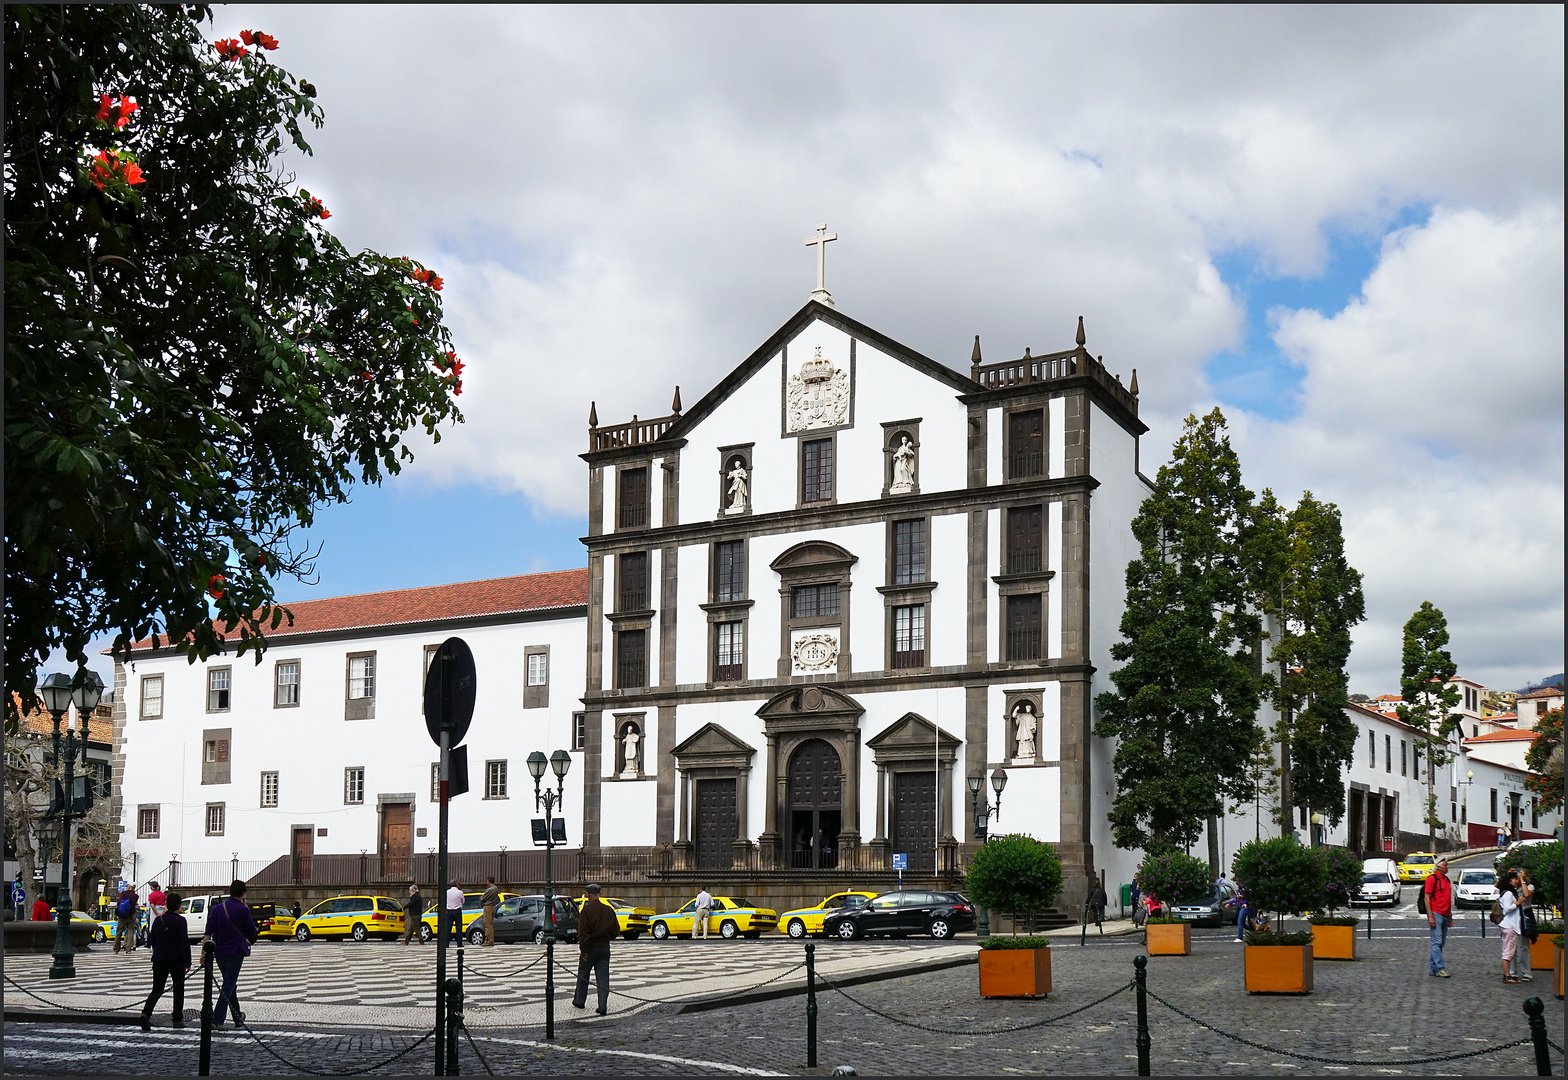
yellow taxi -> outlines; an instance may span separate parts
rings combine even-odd
[[[274,904],[251,904],[252,913],[256,920],[260,938],[272,941],[283,941],[295,938],[295,920],[287,910],[278,911]]]
[[[483,911],[482,902],[484,891],[464,892],[461,922],[462,932],[470,935],[470,940],[477,944],[483,942],[483,925],[475,930],[471,926],[477,918],[482,920]],[[419,937],[422,942],[431,942],[435,937],[439,928],[440,904],[424,914],[419,931]],[[500,892],[500,901],[521,895],[511,892]]]
[[[363,895],[328,898],[302,914],[292,925],[293,936],[297,941],[308,942],[314,937],[335,938],[348,937],[361,942],[377,936],[392,940],[400,936],[403,929],[403,912],[400,902],[386,897]]]
[[[1436,857],[1433,853],[1415,852],[1408,854],[1398,866],[1398,874],[1401,882],[1421,882],[1435,870]]]
[[[816,906],[788,911],[778,918],[791,938],[800,939],[812,934],[822,934],[825,917],[840,908],[850,899],[856,897],[871,899],[880,894],[874,892],[858,891],[846,891],[829,896]]]
[[[651,907],[640,907],[622,899],[601,897],[601,901],[609,906],[616,912],[621,936],[628,940],[634,940],[650,928],[650,922],[656,911]],[[579,897],[573,902],[580,912],[587,897]]]
[[[776,928],[779,918],[774,910],[758,907],[744,899],[725,896],[714,896],[707,923],[707,933],[717,932],[724,939],[733,939],[739,936],[756,939],[764,932]],[[664,940],[672,936],[691,936],[694,928],[696,904],[695,898],[675,912],[654,915],[651,921],[651,933],[656,940]]]

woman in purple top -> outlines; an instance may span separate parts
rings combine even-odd
[[[140,1021],[143,1031],[150,1030],[153,1011],[165,988],[166,982],[172,978],[172,1027],[184,1028],[183,1011],[184,982],[192,966],[187,922],[179,912],[180,896],[172,891],[166,898],[166,910],[153,921],[149,929],[149,936],[152,952],[153,989],[142,1011]]]
[[[236,1024],[244,1023],[237,996],[237,980],[244,958],[249,955],[251,943],[260,936],[249,907],[242,901],[247,888],[245,881],[235,880],[231,885],[229,898],[213,906],[207,918],[207,939],[212,942],[215,960],[222,974],[220,997],[214,1016],[214,1027],[221,1027],[231,1006]]]

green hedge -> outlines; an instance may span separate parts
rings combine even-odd
[[[1063,882],[1063,873],[1059,857],[1051,845],[1021,834],[1010,834],[980,845],[970,860],[965,873],[968,896],[976,903],[995,910],[1026,915],[1049,908],[1060,894]]]
[[[1048,948],[1050,944],[1049,939],[1041,936],[1025,936],[1023,937],[991,937],[984,940],[980,943],[981,950],[1006,950],[1039,949]]]
[[[1499,872],[1512,867],[1525,870],[1536,890],[1533,902],[1537,905],[1559,907],[1563,905],[1564,855],[1564,843],[1560,840],[1545,844],[1533,844],[1512,848],[1503,853],[1498,864]]]
[[[1290,837],[1250,841],[1239,849],[1233,860],[1233,875],[1249,905],[1258,910],[1274,912],[1282,918],[1287,914],[1302,914],[1323,907],[1326,869],[1324,858],[1315,850],[1303,847]]]
[[[1180,851],[1168,851],[1163,853],[1147,854],[1132,878],[1142,894],[1169,903],[1182,903],[1200,900],[1209,895],[1214,882],[1208,863]]]

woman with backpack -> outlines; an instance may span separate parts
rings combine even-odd
[[[185,979],[192,967],[192,954],[189,942],[187,920],[179,913],[180,899],[178,893],[167,893],[165,910],[152,922],[149,932],[152,955],[153,988],[139,1018],[143,1031],[150,1030],[153,1011],[164,991],[166,982],[172,978],[172,1027],[184,1028],[183,1005]]]
[[[1501,955],[1503,979],[1505,983],[1520,983],[1525,981],[1512,974],[1511,968],[1518,949],[1522,930],[1521,889],[1518,870],[1508,869],[1498,884],[1499,894],[1497,902],[1501,912],[1501,918],[1497,920],[1501,938]]]

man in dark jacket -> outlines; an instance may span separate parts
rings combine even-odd
[[[606,1015],[609,993],[610,940],[619,932],[619,921],[613,909],[600,899],[601,887],[597,884],[589,884],[586,890],[587,895],[578,917],[580,956],[576,988],[573,1000],[574,1007],[581,1009],[586,1007],[589,972],[593,970],[598,999],[597,1015]]]
[[[481,904],[483,910],[484,930],[483,946],[495,946],[494,922],[496,913],[500,900],[500,892],[496,883],[496,879],[492,876],[487,878],[487,888],[482,897]]]
[[[250,945],[260,936],[249,907],[242,901],[247,889],[245,881],[235,880],[231,885],[229,898],[213,906],[208,915],[206,940],[212,941],[215,961],[222,974],[220,997],[214,1016],[214,1028],[222,1027],[231,1005],[236,1025],[243,1022],[237,996],[237,980],[243,961],[250,951]]]
[[[166,910],[154,920],[149,929],[149,938],[152,950],[153,989],[142,1011],[140,1021],[143,1031],[150,1030],[153,1011],[165,988],[166,982],[172,978],[172,1027],[184,1028],[183,1003],[185,978],[192,968],[192,954],[189,942],[187,921],[179,912],[181,900],[179,895],[171,891],[166,896]]]
[[[416,883],[409,887],[409,895],[404,907],[404,931],[402,942],[405,946],[412,940],[423,943],[419,933],[424,907],[423,898]]]

